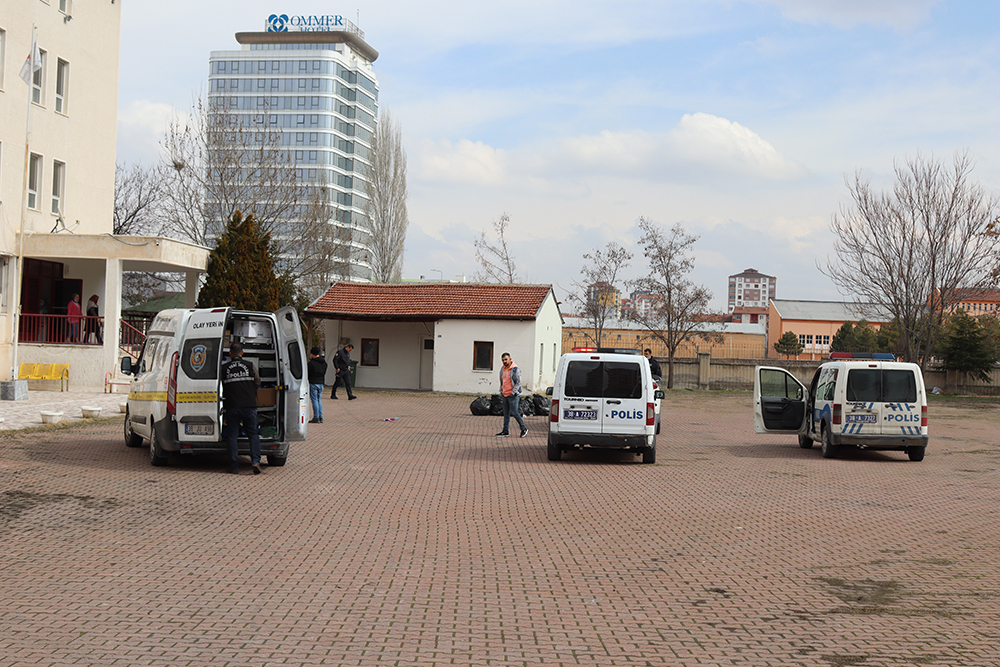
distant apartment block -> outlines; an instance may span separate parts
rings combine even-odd
[[[729,276],[728,295],[728,312],[733,313],[737,307],[758,308],[767,308],[770,300],[776,297],[776,278],[759,272],[753,268],[748,268],[741,273]]]
[[[610,311],[616,319],[621,316],[622,300],[621,292],[611,284],[604,282],[599,282],[588,286],[587,291],[587,297],[588,303],[599,303]]]

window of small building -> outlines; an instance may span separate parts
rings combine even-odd
[[[489,371],[493,370],[494,343],[485,341],[474,341],[474,361],[473,370]]]

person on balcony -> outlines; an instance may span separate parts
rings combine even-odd
[[[72,299],[67,306],[67,320],[69,324],[69,342],[74,343],[79,343],[80,325],[80,320],[82,316],[82,312],[80,304],[80,297],[79,293],[74,293]]]
[[[89,344],[91,335],[93,335],[98,345],[103,345],[103,340],[100,323],[98,303],[99,297],[95,294],[89,300],[87,306],[87,318],[85,328],[86,332],[84,342]]]

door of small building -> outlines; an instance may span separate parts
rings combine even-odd
[[[420,360],[419,383],[419,389],[424,390],[433,390],[434,337],[431,336],[420,336]]]

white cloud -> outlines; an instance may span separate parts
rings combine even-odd
[[[418,143],[416,151],[416,168],[413,174],[416,180],[431,184],[445,184],[468,183],[480,185],[501,185],[507,178],[507,156],[506,151],[494,148],[480,141],[474,142],[466,138],[454,143],[448,140],[433,141],[425,140]]]
[[[927,19],[933,6],[941,2],[940,0],[765,0],[781,7],[784,15],[791,20],[812,24],[827,23],[843,28],[864,24],[887,25],[900,30],[911,29]]]
[[[179,112],[172,106],[168,104],[152,102],[148,100],[135,100],[119,111],[117,131],[118,135],[118,155],[119,161],[130,163],[134,162],[149,165],[154,164],[159,160],[160,152],[159,144],[170,121],[180,117]]]

